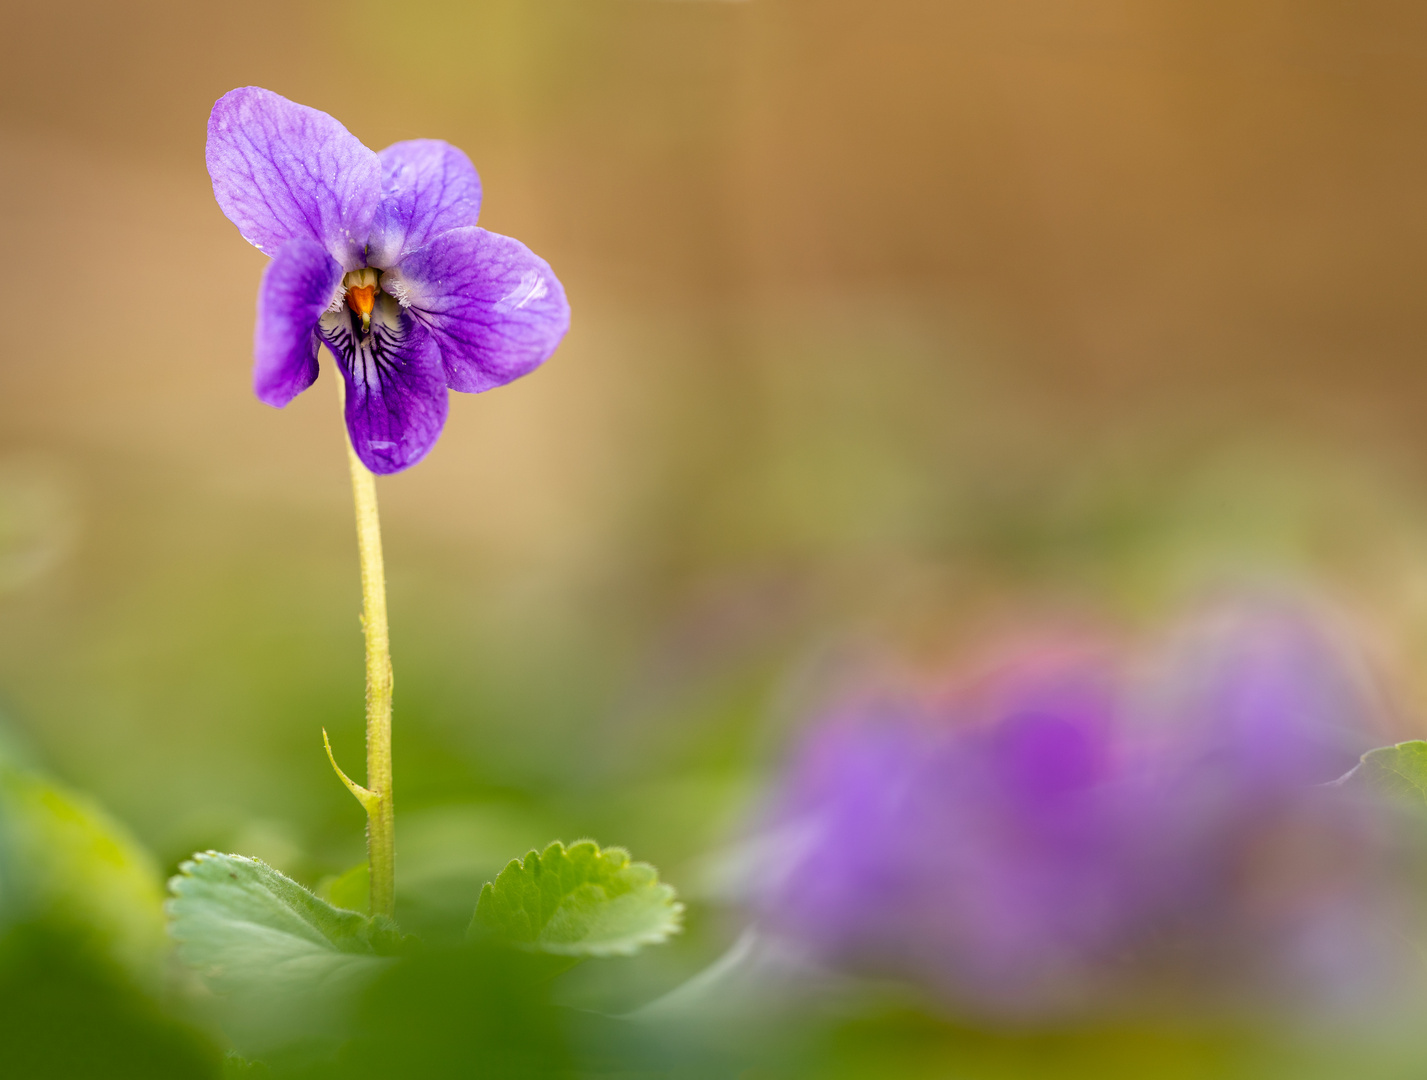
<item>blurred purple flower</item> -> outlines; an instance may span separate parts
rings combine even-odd
[[[1382,908],[1395,900],[1374,876],[1377,835],[1364,807],[1321,785],[1343,773],[1370,743],[1376,707],[1326,638],[1297,616],[1271,610],[1217,625],[1142,678],[1101,651],[1033,649],[947,702],[868,701],[817,724],[797,750],[770,817],[778,865],[765,868],[757,900],[765,926],[837,967],[907,977],[965,1008],[1002,1014],[1071,1012],[1113,1003],[1141,1006],[1157,995],[1221,1004],[1361,997],[1392,979],[1396,960],[1379,942]]]
[[[499,386],[533,370],[549,357],[569,328],[569,310],[562,286],[548,265],[517,241],[476,227],[482,185],[467,155],[441,140],[407,140],[373,153],[330,116],[260,88],[245,86],[219,99],[209,118],[206,158],[217,202],[245,239],[272,257],[259,289],[255,335],[254,392],[265,403],[281,408],[317,378],[319,339],[332,351],[347,383],[346,420],[354,448],[365,465],[375,473],[399,472],[420,460],[437,440],[447,415],[447,389],[473,393]]]

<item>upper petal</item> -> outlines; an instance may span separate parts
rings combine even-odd
[[[254,390],[260,401],[281,408],[318,378],[317,331],[319,319],[338,290],[344,271],[319,243],[308,239],[294,239],[283,245],[268,266],[259,287],[254,338]]]
[[[369,334],[363,334],[347,310],[323,315],[320,334],[336,357],[346,382],[345,417],[353,448],[367,468],[378,475],[397,472],[414,465],[431,449],[444,426],[449,401],[438,348],[426,329],[386,297],[374,313]]]
[[[215,105],[209,119],[206,158],[216,198],[222,210],[251,244],[273,256],[286,241],[299,238],[318,241],[346,271],[364,266],[367,238],[381,193],[381,166],[377,156],[330,116],[258,87],[245,87],[228,92]]]
[[[450,230],[404,258],[399,267],[383,275],[383,288],[397,296],[432,333],[438,343],[449,386],[462,392],[479,392],[500,386],[535,369],[549,357],[568,330],[570,313],[563,287],[547,263],[514,239],[473,227]]]
[[[451,229],[476,225],[482,194],[478,173],[465,153],[442,140],[421,139],[395,143],[378,153],[383,172],[381,200],[374,218],[368,248],[369,265],[387,268],[396,264],[403,254],[419,249],[436,236]]]

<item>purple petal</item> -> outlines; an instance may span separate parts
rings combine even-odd
[[[447,412],[447,391],[438,348],[428,331],[388,298],[380,303],[372,321],[370,334],[365,335],[347,310],[322,316],[321,335],[338,360],[346,382],[345,416],[352,444],[359,458],[374,474],[396,473],[416,463],[431,449],[443,428]]]
[[[479,392],[500,386],[535,369],[550,356],[569,328],[569,307],[561,284],[548,265],[517,240],[469,226],[448,231],[403,259],[399,267],[383,276],[383,288],[397,296],[428,327],[439,344],[449,386],[461,392]]]
[[[332,117],[256,86],[232,90],[216,103],[209,118],[206,158],[215,196],[222,210],[249,242],[273,257],[289,239],[308,239],[320,242],[346,271],[365,266],[365,246],[381,192],[381,166],[376,154],[362,144]]]
[[[368,248],[368,264],[386,269],[397,264],[404,254],[417,250],[445,231],[476,224],[483,193],[477,172],[465,153],[445,141],[424,139],[399,142],[385,148],[378,155],[383,169],[382,196],[373,223]]]
[[[314,382],[318,374],[318,322],[342,281],[343,270],[316,241],[296,238],[283,245],[267,268],[259,287],[254,342],[254,391],[265,404],[281,408]]]
[[[1326,627],[1289,602],[1254,598],[1216,611],[1187,643],[1179,660],[1176,710],[1183,714],[1185,726],[1197,734],[1206,760],[1231,767],[1247,791],[1262,793],[1329,781],[1351,767],[1367,746],[1363,736],[1371,729],[1375,710],[1370,687],[1365,685],[1354,657],[1331,637]]]

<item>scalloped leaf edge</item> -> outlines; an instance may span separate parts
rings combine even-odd
[[[584,839],[567,846],[558,840],[509,862],[496,878],[483,886],[467,937],[485,937],[529,951],[577,958],[633,955],[645,946],[661,944],[682,930],[684,905],[676,899],[673,887],[659,880],[657,870],[649,863],[633,861],[624,847],[600,848],[596,841]],[[642,928],[634,924],[620,934],[612,932],[623,916],[625,921],[642,907],[651,915]],[[564,877],[552,889],[548,884],[552,873]],[[590,941],[592,925],[603,936]],[[575,937],[572,932],[583,925],[585,933]],[[599,911],[590,910],[591,902],[599,904]]]
[[[179,932],[185,904],[202,901],[200,893],[215,886],[230,887],[221,874],[247,893],[259,888],[287,914],[282,926],[267,924],[269,928],[341,953],[378,956],[394,955],[401,946],[402,936],[392,920],[379,916],[373,917],[335,906],[259,859],[211,850],[198,853],[178,866],[178,872],[167,883],[170,896],[165,905],[170,934],[182,949],[193,942]]]

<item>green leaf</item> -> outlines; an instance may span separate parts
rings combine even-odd
[[[338,875],[329,877],[319,882],[315,890],[316,895],[339,908],[360,912],[370,909],[370,877],[368,864],[365,860]]]
[[[180,866],[180,873],[170,881],[170,932],[179,945],[179,954],[215,996],[221,1021],[240,1052],[250,1056],[296,1042],[341,1037],[341,1018],[353,995],[390,962],[387,958],[399,948],[401,938],[390,921],[336,908],[258,860],[206,851]]]
[[[155,984],[161,979],[169,946],[164,934],[162,878],[158,866],[137,841],[96,803],[46,779],[0,762],[0,929],[20,923],[42,923],[85,940],[142,983]]]
[[[656,870],[647,863],[631,862],[628,852],[620,848],[601,849],[592,841],[581,841],[567,848],[557,840],[540,853],[532,850],[523,860],[512,860],[493,882],[483,885],[469,936],[486,936],[536,952],[575,957],[629,955],[645,945],[660,943],[681,929],[683,906],[675,900],[673,887],[659,882]]]
[[[1341,785],[1360,788],[1409,802],[1418,807],[1427,808],[1427,741],[1413,740],[1386,747],[1378,748],[1365,753],[1357,766],[1338,781]]]

